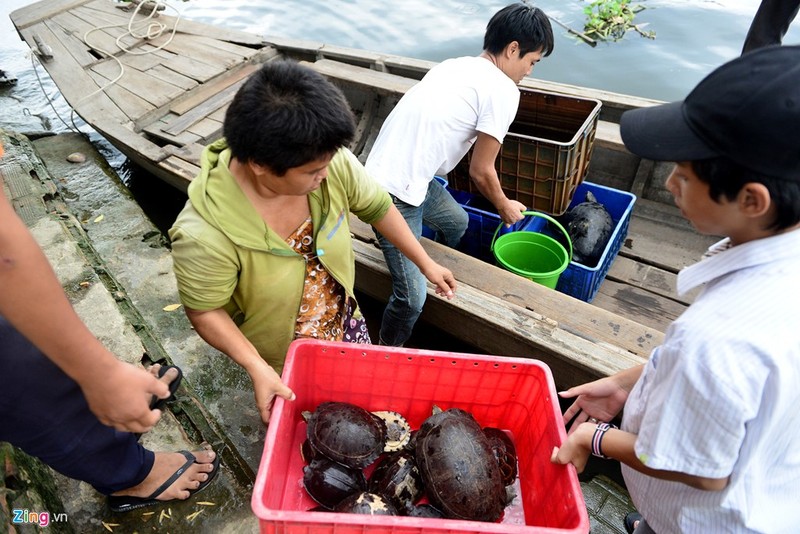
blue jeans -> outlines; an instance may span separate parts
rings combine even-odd
[[[419,269],[383,236],[379,232],[375,231],[392,278],[393,291],[384,312],[380,332],[380,343],[384,345],[402,346],[410,336],[414,325],[421,314],[427,292],[427,281]],[[420,206],[412,206],[393,196],[394,203],[417,238],[421,236],[423,223],[436,233],[435,240],[450,247],[457,246],[467,229],[469,218],[466,212],[436,179],[430,181],[425,199]]]

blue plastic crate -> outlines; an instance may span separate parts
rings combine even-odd
[[[607,245],[598,261],[596,266],[592,267],[573,261],[561,275],[557,285],[556,290],[587,302],[592,302],[610,267],[620,250],[627,235],[631,215],[636,198],[635,194],[584,181],[577,188],[570,204],[569,209],[584,201],[587,191],[591,191],[599,203],[603,205],[612,217],[614,228]],[[538,227],[527,226],[522,230],[535,231],[542,231],[543,220],[539,218]],[[549,229],[543,232],[550,234]],[[557,238],[556,234],[552,232],[553,236]]]
[[[568,209],[584,201],[587,191],[591,191],[599,203],[603,204],[611,216],[615,227],[607,245],[596,265],[592,267],[573,261],[561,275],[556,290],[587,302],[592,301],[619,251],[627,235],[631,215],[636,198],[635,194],[584,181],[576,189]],[[496,263],[491,248],[492,240],[501,220],[498,214],[492,211],[493,206],[482,196],[450,188],[444,179],[437,176],[436,179],[440,181],[469,215],[469,226],[457,250],[490,263]],[[546,220],[540,217],[527,217],[508,229],[502,226],[498,235],[511,231],[521,230],[545,233],[563,242],[563,236],[551,230]],[[423,236],[433,238],[433,231],[423,226]]]
[[[494,234],[501,222],[500,215],[493,211],[494,207],[482,196],[450,188],[444,178],[437,176],[434,178],[440,182],[455,199],[465,210],[469,217],[468,227],[460,243],[456,249],[466,254],[493,264],[494,260],[490,247]],[[526,218],[509,228],[502,227],[498,233],[499,236],[511,231],[520,230],[533,223]],[[435,239],[435,232],[423,224],[422,236],[431,239]]]
[[[456,249],[466,254],[490,263],[494,263],[494,258],[490,248],[494,235],[501,223],[501,218],[494,210],[494,206],[486,199],[480,195],[450,188],[444,178],[437,176],[435,177],[464,209],[467,213],[469,218],[468,227],[461,241]],[[527,217],[508,228],[504,226],[498,231],[498,236],[513,231],[521,230],[534,224],[537,218]],[[423,236],[434,240],[435,232],[423,225]]]

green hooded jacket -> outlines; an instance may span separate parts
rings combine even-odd
[[[289,345],[293,339],[306,271],[305,260],[268,227],[229,172],[231,154],[224,139],[207,146],[202,155],[200,175],[191,182],[188,191],[189,199],[169,232],[172,243],[173,260],[181,302],[188,308],[200,311],[224,308],[264,359],[280,373]],[[369,225],[383,218],[391,204],[391,198],[367,173],[363,166],[349,150],[343,148],[336,153],[328,167],[328,175],[319,188],[308,194],[315,244],[320,261],[328,271],[345,289],[348,296],[353,298],[355,271],[355,261],[348,216],[352,212]]]

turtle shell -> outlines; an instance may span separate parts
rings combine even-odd
[[[335,508],[335,512],[360,514],[369,515],[398,515],[394,506],[382,496],[374,493],[366,492],[359,492],[349,496],[339,503]]]
[[[373,411],[372,414],[383,420],[387,428],[387,437],[383,452],[394,452],[403,449],[410,441],[412,431],[409,423],[400,413],[393,411]]]
[[[517,456],[515,446],[509,435],[500,429],[491,427],[485,427],[484,432],[489,440],[494,455],[498,462],[503,482],[506,485],[512,485],[517,476]]]
[[[365,409],[348,403],[338,402],[326,402],[320,404],[315,411],[307,416],[307,438],[310,446],[317,452],[334,461],[353,468],[362,468],[372,463],[383,452],[386,441],[386,425],[378,418]]]
[[[416,460],[424,481],[427,495],[433,505],[444,513],[445,517],[493,522],[501,518],[505,505],[505,485],[503,484],[499,466],[487,437],[472,415],[465,411],[453,408],[430,416],[421,426],[416,437]]]
[[[423,493],[423,482],[413,454],[407,451],[400,451],[386,456],[381,459],[370,477],[368,485],[371,492],[383,495],[402,514],[406,515]]]
[[[359,469],[350,468],[323,457],[314,459],[304,467],[303,485],[310,496],[318,503],[327,509],[331,510],[347,496],[365,490],[367,485],[363,472]]]
[[[412,517],[429,518],[444,518],[443,514],[437,509],[429,503],[424,503],[418,505],[412,506],[407,515]]]
[[[606,247],[614,228],[613,219],[605,207],[597,201],[594,195],[588,191],[584,202],[578,204],[565,213],[561,218],[567,230],[571,240],[573,249],[573,261],[592,267],[596,265]]]

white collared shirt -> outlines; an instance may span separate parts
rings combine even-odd
[[[648,467],[711,478],[732,477],[723,491],[705,491],[643,475],[623,465],[625,482],[637,508],[656,532],[735,532],[800,533],[800,309],[800,230],[790,232],[724,249],[679,272],[677,289],[681,294],[705,283],[705,288],[692,305],[669,327],[663,344],[654,350],[625,406],[622,429],[638,434],[635,446],[636,455]]]

